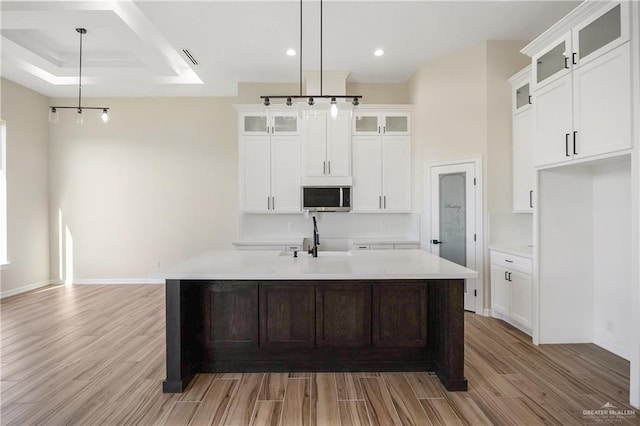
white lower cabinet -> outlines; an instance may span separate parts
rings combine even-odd
[[[533,311],[532,306],[532,264],[531,259],[494,250],[491,250],[491,278],[492,308],[493,316],[506,321],[531,336]]]

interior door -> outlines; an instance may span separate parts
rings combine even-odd
[[[476,219],[475,192],[474,187],[476,176],[474,163],[465,163],[452,165],[433,167],[431,179],[431,218],[431,253],[471,269],[476,269],[476,246],[475,227]],[[476,312],[476,290],[477,280],[468,278],[465,282],[465,289],[464,302],[465,310]]]

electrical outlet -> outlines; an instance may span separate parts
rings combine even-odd
[[[613,321],[609,320],[607,320],[606,323],[606,330],[611,333],[615,332],[614,331],[614,326]]]

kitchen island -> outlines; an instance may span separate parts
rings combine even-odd
[[[195,374],[202,372],[416,371],[435,371],[448,391],[467,390],[467,382],[464,376],[464,328],[463,303],[464,279],[478,277],[476,272],[419,250],[381,251],[320,252],[317,258],[274,251],[211,251],[165,268],[155,275],[166,280],[166,378],[162,387],[166,393],[182,392]]]

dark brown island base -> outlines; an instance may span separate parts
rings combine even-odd
[[[274,280],[166,279],[166,363],[167,377],[163,384],[164,393],[182,392],[196,373],[238,372],[433,371],[449,391],[467,391],[467,381],[464,376],[464,332],[463,303],[464,279],[379,279],[337,280],[317,279]],[[430,260],[421,254],[415,254],[422,263]]]

